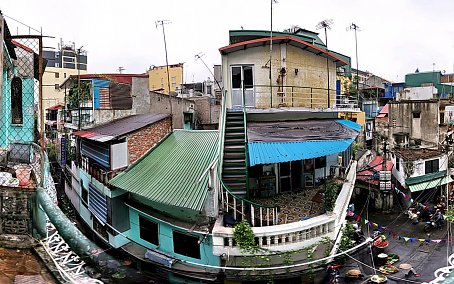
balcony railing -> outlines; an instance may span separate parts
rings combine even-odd
[[[356,161],[352,161],[348,173],[341,190],[337,198],[333,214],[323,214],[309,219],[291,223],[271,226],[257,227],[252,228],[256,238],[256,241],[260,247],[272,251],[286,251],[300,249],[319,242],[325,237],[334,240],[339,233],[345,220],[347,209],[353,190],[356,177]],[[217,221],[213,229],[213,252],[216,256],[224,254],[234,256],[239,256],[243,254],[235,243],[233,235],[233,228],[223,226],[222,215]],[[336,239],[340,240],[340,236]]]
[[[352,95],[347,95],[337,94],[337,90],[333,89],[300,86],[254,85],[252,89],[246,89],[242,92],[238,92],[246,95],[245,101],[247,107],[262,108],[270,108],[295,107],[313,109],[358,109],[358,102],[356,96]],[[235,91],[231,94],[235,95]]]

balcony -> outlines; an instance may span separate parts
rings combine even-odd
[[[236,89],[231,89],[232,108],[239,108],[243,106],[243,102],[249,112],[266,109],[287,109],[291,108],[296,110],[339,111],[359,111],[357,98],[352,95],[340,94],[339,90],[322,88],[299,86],[255,85],[248,88]]]
[[[356,161],[352,161],[335,204],[334,212],[330,214],[325,213],[305,219],[299,220],[284,224],[280,223],[276,225],[260,227],[252,227],[258,245],[262,248],[272,251],[287,251],[299,249],[318,243],[324,238],[327,237],[333,240],[337,237],[345,220],[347,209],[353,190],[356,178]],[[224,226],[223,221],[223,216],[220,216],[215,224],[213,231],[213,253],[216,255],[222,255],[239,256],[243,255],[239,248],[235,243],[233,236],[233,228]]]

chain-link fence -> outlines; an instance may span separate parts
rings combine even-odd
[[[40,100],[40,82],[44,68],[40,51],[42,42],[40,36],[11,36],[6,27],[4,41],[6,47],[3,51],[2,78],[2,92],[0,100],[0,185],[3,189],[0,195],[0,233],[24,234],[31,233],[33,224],[31,216],[32,204],[36,187],[44,184],[40,182],[46,180],[44,167],[41,150],[36,144],[40,144],[39,131],[41,125]]]

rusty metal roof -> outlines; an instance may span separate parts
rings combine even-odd
[[[165,114],[160,113],[156,114],[144,114],[134,115],[112,121],[108,123],[89,129],[75,132],[73,135],[80,137],[89,139],[94,141],[103,142],[109,141],[135,131],[149,125],[159,121],[166,118],[170,117],[170,114]]]
[[[400,157],[407,161],[412,161],[422,159],[428,159],[438,157],[444,154],[441,150],[436,149],[416,148],[400,148],[398,149],[394,149],[395,154]]]

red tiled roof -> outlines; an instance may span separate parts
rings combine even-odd
[[[385,116],[389,114],[389,106],[387,103],[381,110],[377,116],[378,117],[387,117]]]
[[[286,42],[303,49],[324,57],[328,57],[332,59],[338,66],[348,65],[348,63],[342,59],[326,50],[316,46],[304,41],[291,36],[279,36],[275,37],[272,37],[271,40],[278,43],[281,42]],[[221,54],[225,54],[237,51],[244,49],[248,47],[254,47],[261,46],[265,43],[270,42],[270,38],[261,38],[257,39],[247,41],[240,42],[223,47],[219,49]]]
[[[377,173],[383,169],[383,157],[381,156],[376,156],[373,161],[372,161],[368,164],[367,169],[357,172],[357,177],[356,175],[357,180],[360,180],[373,185],[379,185],[379,180],[372,179],[373,175]],[[393,167],[393,165],[392,161],[388,160],[386,162],[386,170],[391,171]]]

